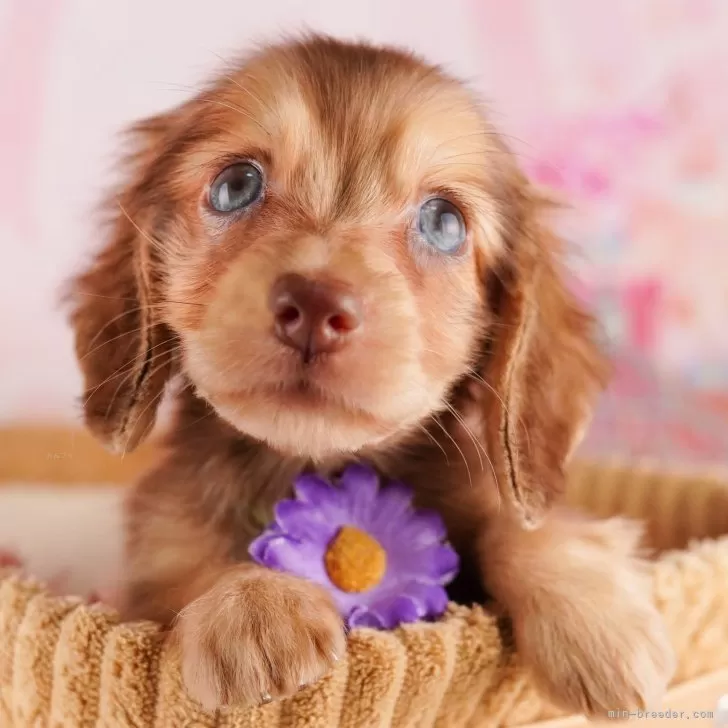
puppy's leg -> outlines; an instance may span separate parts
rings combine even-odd
[[[176,493],[144,493],[144,483],[130,501],[129,580],[126,592],[126,618],[150,618],[170,625],[181,648],[183,677],[188,690],[208,710],[235,704],[256,704],[295,693],[300,686],[314,681],[329,671],[337,657],[344,655],[345,637],[341,620],[328,594],[316,584],[252,564],[233,561],[235,535],[211,514],[206,520],[203,507],[191,507]]]
[[[615,709],[642,709],[660,700],[674,669],[674,656],[660,616],[651,601],[651,591],[644,567],[634,555],[640,529],[623,520],[593,521],[565,511],[556,511],[539,530],[525,531],[502,513],[481,532],[477,549],[487,588],[512,618],[517,648],[532,671],[537,682],[553,701],[565,708],[596,716]]]
[[[180,639],[183,657],[183,676],[188,690],[208,709],[234,704],[252,704],[293,694],[301,686],[315,681],[327,673],[336,659],[344,653],[345,645],[341,621],[327,593],[319,587],[302,579],[253,566],[239,566],[222,573],[208,590],[182,610],[175,628]]]

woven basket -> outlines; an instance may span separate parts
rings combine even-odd
[[[478,609],[456,608],[439,624],[409,626],[390,633],[356,630],[350,637],[348,654],[332,675],[284,702],[250,710],[238,710],[212,715],[200,712],[183,692],[173,650],[155,625],[147,623],[123,624],[112,610],[101,605],[87,606],[76,600],[50,597],[41,584],[7,571],[0,574],[0,728],[33,727],[81,728],[86,726],[156,728],[232,726],[256,728],[336,728],[515,726],[551,720],[553,726],[587,725],[581,719],[562,716],[538,696],[513,652],[503,641],[495,620]],[[604,516],[620,513],[647,519],[650,539],[661,550],[653,565],[654,597],[668,625],[678,658],[678,670],[665,706],[672,710],[689,709],[690,722],[670,721],[670,725],[714,725],[712,720],[701,721],[693,710],[714,711],[720,692],[728,693],[728,536],[728,483],[716,478],[662,474],[655,470],[579,465],[572,468],[569,500]]]

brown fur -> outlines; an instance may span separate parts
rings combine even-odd
[[[150,430],[167,381],[177,374],[177,412],[164,459],[133,490],[128,500],[128,614],[175,624],[188,688],[209,707],[282,696],[324,673],[343,648],[343,629],[327,596],[315,585],[247,563],[247,545],[271,516],[272,504],[288,493],[292,478],[306,467],[332,471],[358,457],[415,486],[419,504],[440,510],[473,583],[464,585],[471,596],[482,586],[513,619],[517,644],[542,686],[562,705],[589,712],[639,707],[660,695],[671,672],[671,652],[633,555],[635,538],[619,523],[595,524],[549,508],[564,487],[564,465],[579,438],[606,373],[590,319],[563,286],[558,242],[544,224],[547,203],[533,190],[467,90],[441,71],[398,51],[312,38],[261,50],[177,109],[135,126],[128,183],[110,203],[111,227],[105,246],[71,289],[77,350],[86,381],[85,410],[88,427],[118,452],[130,449]],[[276,339],[267,303],[273,282],[290,273],[344,285],[359,295],[365,323],[349,345],[306,365]],[[234,220],[217,217],[204,203],[210,181],[231,161],[253,157],[266,172],[264,201]],[[419,242],[412,223],[418,205],[430,194],[451,198],[462,211],[469,231],[465,250],[449,258],[436,255]]]

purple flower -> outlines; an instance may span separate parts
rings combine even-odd
[[[401,483],[391,483],[381,489],[376,471],[361,465],[350,465],[335,485],[317,474],[300,475],[294,483],[295,499],[280,501],[275,508],[275,522],[250,544],[250,556],[259,564],[306,578],[323,586],[330,592],[349,627],[367,627],[391,629],[400,624],[441,616],[447,605],[445,586],[457,573],[459,562],[456,552],[444,542],[446,534],[444,524],[437,513],[412,509],[412,492]]]

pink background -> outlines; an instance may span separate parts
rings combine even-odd
[[[223,58],[260,39],[303,27],[410,46],[465,78],[487,98],[525,166],[534,177],[568,199],[572,206],[561,218],[562,231],[577,252],[573,261],[583,295],[596,305],[615,351],[657,376],[713,388],[728,387],[728,3],[723,0],[569,0],[547,0],[454,0],[446,5],[431,0],[369,0],[365,3],[221,0],[211,4],[165,0],[0,0],[0,420],[74,417],[79,384],[68,331],[55,303],[59,285],[95,242],[91,208],[113,173],[117,131],[129,121],[175,104]]]

